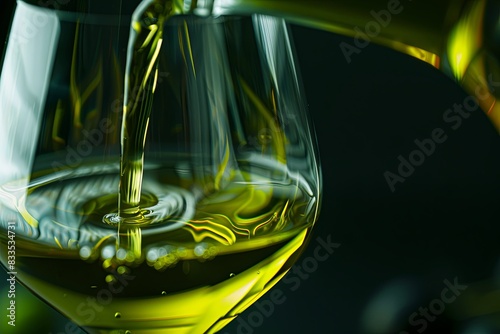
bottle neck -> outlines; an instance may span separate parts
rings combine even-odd
[[[497,129],[500,130],[500,102],[500,75],[500,49],[497,44],[500,39],[500,0],[444,0],[440,1],[428,0],[310,0],[306,1],[302,0],[216,0],[213,9],[214,15],[240,15],[257,13],[284,17],[289,21],[352,37],[351,41],[340,43],[339,48],[348,62],[371,43],[380,44],[427,62],[455,80],[461,85],[487,114]]]
[[[213,14],[228,15],[237,15],[253,13],[258,13],[284,17],[289,21],[349,36],[353,38],[349,46],[345,45],[344,53],[356,52],[372,42],[377,43],[419,58],[436,66],[439,57],[446,52],[446,38],[456,22],[460,20],[466,0],[445,0],[441,1],[425,0],[414,1],[408,0],[333,0],[329,1],[319,0],[220,0],[215,2]]]

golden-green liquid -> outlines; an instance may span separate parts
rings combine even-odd
[[[82,168],[79,176],[72,178],[54,178],[30,187],[25,203],[26,212],[19,212],[18,220],[25,219],[38,222],[38,227],[22,233],[19,225],[16,243],[17,251],[16,276],[34,292],[91,333],[106,333],[121,330],[133,333],[201,333],[218,329],[244,310],[286,273],[302,250],[315,217],[314,206],[316,200],[301,180],[290,177],[277,182],[263,176],[243,171],[224,189],[190,203],[185,207],[179,202],[179,209],[165,221],[161,217],[157,223],[142,227],[140,256],[126,248],[116,248],[117,233],[115,228],[104,224],[98,220],[112,208],[116,208],[118,176],[111,171],[107,174],[86,173]],[[177,167],[145,170],[142,206],[161,209],[164,201],[175,203],[168,193],[196,192],[197,181],[185,176],[187,171]],[[195,205],[193,212],[188,210],[191,204]],[[259,166],[249,160],[248,165]],[[95,307],[89,300],[97,301]]]
[[[142,4],[136,11],[143,12],[133,17],[131,33],[129,44],[127,69],[125,87],[125,103],[123,115],[121,144],[122,148],[120,172],[120,193],[118,213],[120,217],[126,220],[125,224],[131,225],[144,223],[139,206],[141,192],[144,156],[144,148],[156,83],[158,75],[158,58],[163,42],[163,27],[166,20],[171,16],[172,6],[171,1],[147,1]]]
[[[145,215],[147,211],[142,210],[140,206],[144,163],[144,149],[148,127],[158,75],[158,59],[163,40],[163,28],[165,21],[172,15],[172,5],[171,1],[148,0],[141,3],[132,17],[125,82],[125,104],[123,109],[121,141],[120,176],[118,207],[118,214],[108,213],[103,220],[118,228],[118,238],[116,248],[123,247],[134,253],[134,257],[140,257],[142,250],[142,233],[141,226],[152,223]]]
[[[126,270],[119,266],[103,267],[99,261],[88,264],[84,263],[78,258],[54,257],[50,258],[23,256],[18,257],[18,266],[23,272],[19,276],[29,287],[52,305],[65,312],[67,316],[91,333],[176,333],[195,333],[216,332],[249,306],[283,276],[299,254],[306,237],[306,230],[293,238],[289,238],[283,242],[259,249],[236,252],[201,261],[187,258],[181,260],[175,265],[160,271],[144,263],[132,269]],[[106,272],[109,283],[103,280]]]

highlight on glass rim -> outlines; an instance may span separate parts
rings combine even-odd
[[[322,200],[321,166],[289,23],[294,23],[352,37],[353,44],[341,43],[340,50],[348,63],[370,43],[376,43],[422,60],[448,75],[473,96],[496,128],[500,128],[499,91],[492,86],[491,75],[499,73],[497,39],[500,14],[498,1],[466,0],[377,1],[357,0],[320,1],[276,0],[153,0],[133,1],[57,0],[51,1],[17,0],[9,30],[0,79],[0,248],[0,259],[14,290],[16,280],[87,333],[217,333],[240,315],[286,275],[312,239]],[[7,317],[15,325],[15,301]]]

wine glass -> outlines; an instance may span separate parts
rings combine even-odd
[[[221,17],[216,15],[264,12],[355,37],[357,52],[366,44],[353,27],[380,27],[380,32],[369,31],[371,40],[421,59],[453,76],[474,96],[498,127],[498,93],[487,81],[487,74],[498,72],[495,34],[497,22],[494,2],[450,0],[438,3],[422,0],[411,7],[377,7],[365,1],[336,1],[307,3],[302,1],[220,1],[209,18],[211,1],[175,1],[176,9],[200,5],[194,16],[173,18],[165,24],[166,47],[160,48],[144,88],[133,85],[125,92],[131,15],[140,3],[111,1],[97,5],[91,1],[20,1],[12,27],[0,85],[0,113],[3,126],[0,155],[5,163],[0,176],[1,196],[2,247],[9,244],[10,230],[16,230],[16,262],[9,263],[8,253],[1,253],[4,267],[17,269],[19,279],[29,286],[33,291],[89,331],[145,331],[173,326],[179,331],[215,331],[233,319],[283,275],[299,253],[317,216],[321,189],[320,175],[291,43],[283,21],[269,16]],[[148,129],[145,144],[145,171],[142,179],[142,153],[130,161],[133,169],[141,170],[139,178],[125,179],[121,164],[130,154],[123,154],[123,105],[128,105],[130,96],[151,96],[134,100],[153,110],[139,128]],[[128,189],[134,204],[120,210],[119,189]],[[145,26],[158,27],[155,17],[143,17]],[[208,300],[218,302],[214,308],[205,308]],[[127,217],[128,208],[136,212]],[[485,11],[489,20],[482,21]]]
[[[156,17],[141,16],[141,23],[150,29],[143,44],[149,43],[156,29],[162,29],[161,47],[153,49],[156,63],[144,66],[151,76],[141,81],[130,80],[137,74],[131,66],[131,32],[137,28],[132,17],[140,2],[108,1],[95,6],[92,1],[67,2],[56,10],[31,1],[18,1],[12,25],[0,80],[0,158],[4,163],[0,173],[0,195],[1,261],[28,289],[90,333],[187,333],[216,332],[240,314],[284,276],[304,248],[318,215],[321,193],[321,176],[312,132],[291,39],[283,19],[261,15],[219,17],[200,10],[192,16],[174,16],[160,25]],[[130,121],[131,105],[151,113]],[[14,244],[13,256],[3,250]],[[142,135],[136,143],[133,139],[136,132]],[[139,145],[131,150],[126,141]],[[135,57],[145,49],[133,50]]]

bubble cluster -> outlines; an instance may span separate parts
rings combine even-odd
[[[195,244],[192,248],[180,247],[176,247],[172,245],[157,246],[149,248],[146,253],[146,260],[148,265],[155,268],[157,270],[163,270],[176,265],[180,260],[195,259],[203,262],[204,261],[214,259],[218,253],[218,248],[211,244],[204,242]]]
[[[153,247],[148,250],[146,257],[148,265],[153,267],[157,270],[162,270],[174,266],[182,258],[175,247],[167,245],[160,247]]]

